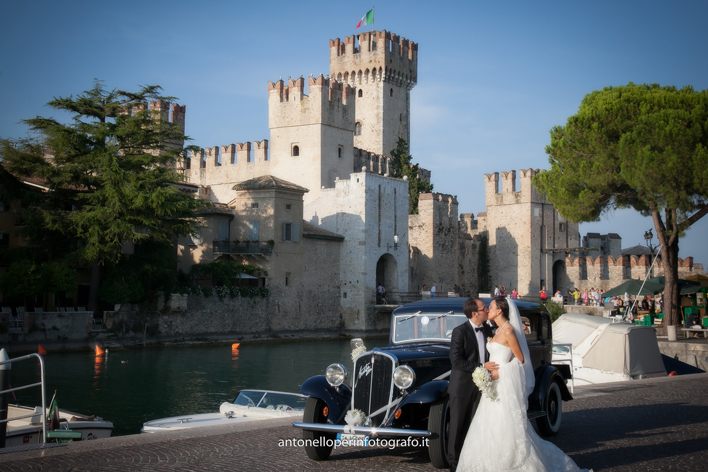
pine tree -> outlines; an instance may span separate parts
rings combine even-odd
[[[91,308],[96,309],[100,266],[118,263],[123,257],[122,248],[124,244],[150,242],[169,246],[177,235],[193,234],[198,227],[194,212],[205,203],[179,190],[174,184],[182,181],[184,177],[175,171],[176,163],[187,156],[182,144],[187,138],[179,127],[166,121],[147,107],[147,101],[171,101],[175,98],[160,96],[160,86],[144,86],[137,92],[105,89],[101,81],[95,80],[93,88],[75,97],[56,98],[48,103],[50,108],[73,114],[71,122],[66,124],[51,118],[36,117],[25,121],[36,139],[0,140],[0,156],[5,172],[0,172],[3,187],[18,189],[17,180],[31,178],[49,190],[41,194],[24,189],[3,198],[19,199],[20,207],[16,212],[23,222],[20,234],[29,247],[39,251],[52,248],[51,258],[61,257],[74,263],[92,266]]]
[[[546,149],[551,167],[550,171],[538,174],[533,182],[540,191],[544,192],[562,216],[574,222],[597,221],[603,212],[616,208],[633,208],[643,214],[652,217],[661,247],[661,255],[665,273],[664,312],[668,327],[679,322],[678,252],[680,235],[708,212],[708,91],[695,92],[690,86],[679,89],[654,85],[630,85],[606,88],[589,94],[583,99],[577,114],[569,118],[566,125],[551,129],[551,143]]]

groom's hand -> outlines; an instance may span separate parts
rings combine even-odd
[[[492,374],[499,369],[499,367],[497,363],[491,362],[486,362],[484,365],[485,369],[486,369],[492,373]]]

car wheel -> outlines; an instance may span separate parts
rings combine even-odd
[[[546,415],[538,418],[536,420],[540,434],[547,437],[556,435],[560,430],[562,414],[562,401],[560,389],[556,381],[553,381],[549,384],[546,396],[544,408]]]
[[[333,442],[336,438],[335,434],[326,433],[318,431],[313,431],[303,430],[303,438],[305,441],[305,450],[309,458],[316,461],[326,460],[331,454],[333,447]],[[303,423],[326,423],[326,416],[324,411],[326,407],[326,403],[320,399],[309,397],[307,401],[303,415]],[[319,444],[317,447],[313,444]]]
[[[429,442],[428,448],[431,464],[436,468],[445,468],[450,467],[447,458],[447,443],[449,432],[449,421],[450,417],[448,397],[431,405],[428,422],[428,430],[432,433]]]

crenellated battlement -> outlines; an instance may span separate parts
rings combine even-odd
[[[365,83],[380,82],[388,82],[409,88],[413,88],[417,82],[418,44],[392,33],[383,30],[363,33],[339,39],[330,40],[330,76],[338,81],[355,86]]]
[[[316,77],[308,77],[308,95],[304,94],[304,78],[289,79],[287,87],[282,79],[268,83],[269,101],[269,125],[270,129],[311,124],[322,124],[353,131],[355,116],[355,103],[353,90],[349,85],[340,83],[320,75]]]
[[[537,191],[533,184],[533,179],[540,171],[537,169],[521,169],[518,174],[515,170],[501,172],[501,188],[499,184],[500,180],[500,173],[485,174],[485,197],[487,206],[492,205],[518,204],[521,203],[546,203],[545,196]]]
[[[216,167],[242,165],[258,162],[268,162],[268,140],[259,141],[253,141],[254,146],[249,142],[210,147],[196,151],[192,151],[185,169],[206,169]]]

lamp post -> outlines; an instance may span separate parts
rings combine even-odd
[[[652,229],[647,230],[644,235],[645,242],[648,248],[649,248],[651,252],[652,260],[655,256],[655,251],[660,247],[658,246],[654,246],[652,242],[653,238],[653,234]],[[652,265],[649,269],[649,271],[652,271],[653,267],[653,262]]]

